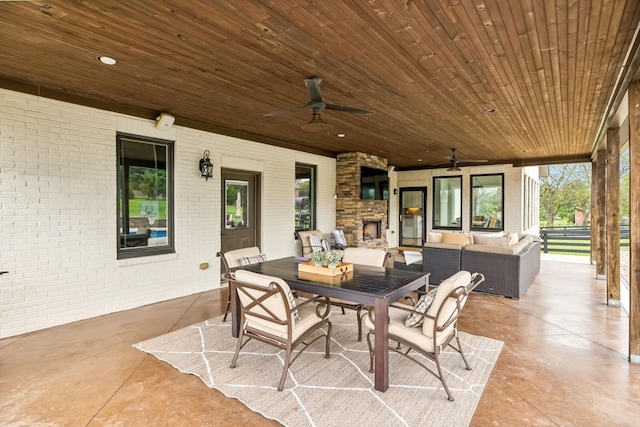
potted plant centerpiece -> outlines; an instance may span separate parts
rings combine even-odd
[[[314,262],[316,267],[322,267],[324,262],[325,262],[325,254],[327,254],[323,251],[315,251],[311,253],[310,258],[311,261]]]
[[[340,263],[342,259],[341,255],[336,251],[333,250],[328,252],[325,256],[325,260],[328,266],[328,268],[336,268]]]

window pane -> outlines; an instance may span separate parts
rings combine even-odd
[[[462,209],[462,193],[461,195],[462,179],[461,175],[456,177],[434,177],[434,191],[433,214],[433,228],[437,228],[462,229],[461,215]]]
[[[315,166],[300,164],[296,164],[295,189],[295,204],[294,208],[295,216],[295,230],[309,230],[315,228]]]
[[[248,215],[249,209],[247,196],[250,182],[241,180],[225,180],[225,198],[226,202],[225,207],[225,214],[226,222],[225,226],[227,229],[240,228],[246,228],[250,226]]]
[[[503,174],[497,174],[495,175],[471,175],[471,210],[472,214],[471,223],[471,229],[479,230],[482,229],[503,230],[503,182],[504,178]]]
[[[118,225],[119,231],[118,258],[125,258],[173,252],[172,231],[171,159],[171,142],[136,137],[118,133],[117,145],[118,153]]]

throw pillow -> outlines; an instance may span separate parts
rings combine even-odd
[[[338,230],[336,229],[332,232],[334,237],[336,246],[341,247],[339,248],[344,248],[347,246],[346,239],[345,235],[343,230]]]
[[[422,313],[426,313],[433,301],[438,288],[434,288],[434,289],[423,295],[421,297],[416,304],[413,310]],[[405,320],[405,326],[410,328],[411,327],[417,327],[423,325],[424,317],[419,315],[415,313],[411,313]]]
[[[442,233],[438,232],[428,232],[428,236],[427,241],[431,243],[441,243],[442,241]]]
[[[313,252],[316,252],[323,251],[323,249],[320,237],[314,234],[310,234],[309,237],[310,241],[310,245]]]
[[[446,243],[457,244],[463,246],[463,247],[467,245],[472,243],[471,236],[469,233],[456,233],[442,232],[442,243]]]
[[[508,236],[510,240],[509,243],[509,247],[510,247],[518,243],[519,241],[519,237],[518,233],[512,232],[507,234],[507,238]]]
[[[293,293],[290,288],[287,288],[287,295],[290,309],[291,308],[295,308],[297,304],[294,296]],[[298,309],[296,309],[292,311],[292,317],[296,320],[301,320]]]
[[[404,256],[406,264],[407,265],[409,265],[423,260],[423,256],[421,252],[413,251],[408,251],[404,250]]]
[[[322,239],[321,243],[322,247],[325,252],[329,252],[331,250],[330,243],[328,240],[324,239]]]
[[[262,262],[267,260],[267,258],[265,254],[261,254],[256,256],[243,257],[239,259],[240,265],[248,265]]]
[[[474,243],[476,244],[497,247],[509,247],[510,237],[500,237],[488,236],[474,235]]]

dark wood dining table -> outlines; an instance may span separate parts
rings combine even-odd
[[[286,281],[292,290],[351,301],[375,307],[375,389],[382,392],[386,391],[389,385],[388,322],[388,309],[390,304],[418,289],[427,287],[429,273],[353,264],[353,272],[339,276],[327,277],[302,272],[298,273],[298,264],[307,260],[306,258],[288,257],[240,267],[239,268],[266,275],[278,277]],[[239,304],[232,280],[230,282],[231,304],[233,337],[237,337],[239,333]]]

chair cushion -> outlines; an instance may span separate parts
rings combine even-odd
[[[434,318],[442,305],[443,307],[438,320],[439,326],[443,325],[449,320],[450,316],[457,309],[457,304],[455,300],[448,297],[451,292],[458,287],[468,285],[471,281],[471,274],[467,271],[460,271],[446,279],[439,285],[434,299],[426,314]],[[435,329],[433,320],[429,318],[425,318],[423,325],[423,332],[425,336],[432,337]],[[445,335],[448,334],[449,330],[440,332]],[[460,303],[464,305],[466,298]],[[451,325],[450,328],[451,329],[456,325]]]
[[[358,264],[379,267],[383,267],[386,259],[386,252],[381,249],[365,248],[347,247],[344,251],[344,255],[342,261],[346,263]]]
[[[421,296],[413,309],[418,312],[422,313],[426,313],[433,301],[437,292],[438,288],[434,288],[427,293]],[[423,325],[424,317],[414,313],[412,313],[408,316],[407,316],[404,322],[405,326],[409,328],[412,327],[417,327]]]
[[[295,298],[288,284],[282,279],[272,276],[264,275],[257,273],[244,270],[235,270],[235,276],[236,280],[247,283],[259,286],[268,287],[273,282],[278,283],[285,293],[288,299],[286,308],[290,309],[294,309],[296,306]],[[300,321],[301,317],[298,310],[292,310],[292,319]],[[278,313],[277,306],[274,309],[277,315],[284,317],[283,313]]]
[[[419,347],[427,352],[433,353],[434,349],[433,342],[433,338],[424,335],[421,328],[410,328],[405,326],[404,323],[406,316],[406,311],[391,307],[389,309],[389,321],[388,332],[390,336],[398,336],[410,342],[415,346]],[[375,330],[375,326],[370,320],[368,315],[364,315],[363,320],[364,326],[370,330]]]
[[[237,267],[241,265],[240,260],[241,258],[258,256],[261,255],[260,248],[253,246],[255,247],[249,247],[228,251],[223,254],[229,268]]]
[[[240,265],[248,265],[262,262],[267,260],[267,258],[265,254],[260,254],[256,256],[253,256],[243,257],[239,259]]]

